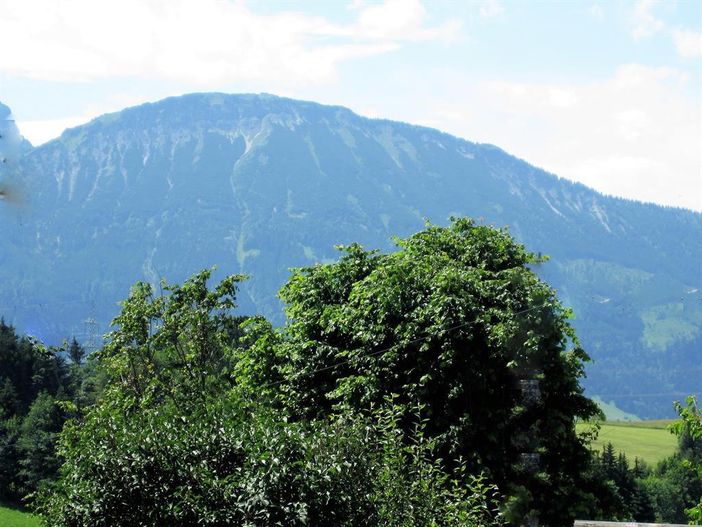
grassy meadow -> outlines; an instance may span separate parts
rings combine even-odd
[[[632,462],[637,457],[652,465],[673,454],[677,447],[677,438],[666,429],[671,420],[654,420],[650,421],[642,421],[624,422],[610,421],[602,423],[598,437],[592,444],[592,449],[601,451],[605,444],[612,443],[616,451],[625,453],[628,459]],[[583,431],[592,425],[583,423],[577,425],[578,432]]]
[[[39,518],[35,516],[0,504],[0,526],[5,527],[39,527],[41,524]]]

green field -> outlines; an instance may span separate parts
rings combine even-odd
[[[673,421],[667,420],[658,420],[654,421],[616,422],[607,422],[602,424],[597,440],[592,443],[592,449],[601,451],[604,445],[611,442],[616,451],[625,453],[631,462],[637,457],[652,465],[673,454],[677,447],[677,438],[667,430],[666,426]],[[584,423],[576,425],[579,432],[587,429],[590,425]]]
[[[41,525],[40,521],[36,516],[0,505],[0,527],[38,527]]]

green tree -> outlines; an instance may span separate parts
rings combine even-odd
[[[577,514],[588,514],[599,490],[596,482],[586,479],[590,455],[574,429],[575,418],[588,419],[599,413],[595,404],[584,396],[579,381],[587,357],[568,322],[571,313],[559,303],[553,290],[537,278],[531,267],[542,262],[514,241],[507,232],[458,218],[447,228],[433,226],[397,243],[400,249],[391,255],[368,251],[356,244],[343,248],[339,262],[296,270],[281,292],[290,322],[279,344],[271,347],[286,383],[281,383],[281,398],[297,418],[321,418],[343,404],[360,411],[382,404],[387,395],[397,394],[397,401],[406,411],[401,425],[408,430],[414,421],[410,408],[420,403],[429,436],[437,440],[437,454],[445,460],[463,459],[470,471],[483,471],[509,495],[507,510],[514,522],[536,514],[543,525],[565,525]]]
[[[408,445],[396,425],[397,415],[386,411],[371,417],[347,415],[313,423],[289,423],[262,407],[253,412],[250,403],[230,396],[218,398],[210,396],[187,409],[167,401],[157,409],[143,409],[127,416],[101,403],[80,426],[69,426],[63,434],[61,452],[67,458],[60,479],[40,493],[38,508],[50,526],[216,525],[289,526],[324,525],[354,527],[394,526],[401,527],[499,526],[495,489],[479,478],[452,479],[432,456],[433,442],[420,438]]]
[[[24,418],[20,427],[20,434],[17,440],[17,449],[19,457],[19,465],[18,478],[22,486],[20,494],[25,495],[38,489],[41,483],[54,479],[60,463],[56,451],[56,441],[64,422],[64,417],[54,398],[43,391],[34,401],[28,413]]]
[[[675,407],[681,418],[669,427],[670,431],[676,434],[679,440],[679,447],[676,453],[660,462],[653,471],[640,474],[637,483],[641,485],[651,504],[652,513],[656,522],[679,524],[688,521],[693,524],[702,524],[702,455],[700,455],[700,441],[702,437],[700,421],[700,412],[694,397],[688,397],[686,407],[676,401]]]
[[[244,352],[247,342],[263,343],[271,336],[270,327],[259,319],[245,320],[231,315],[238,276],[228,277],[211,291],[205,286],[211,272],[204,271],[179,286],[166,286],[164,295],[155,296],[149,285],[137,284],[116,320],[117,329],[111,333],[109,344],[99,354],[108,385],[87,414],[67,424],[61,435],[59,451],[64,460],[59,479],[39,492],[36,503],[48,526],[214,525],[285,526],[321,525],[350,526],[446,527],[494,525],[500,521],[494,510],[494,488],[480,479],[451,477],[432,454],[436,443],[423,435],[425,423],[417,423],[413,444],[406,441],[398,424],[400,417],[392,405],[366,417],[349,411],[314,422],[291,421],[277,409],[268,407],[248,396],[261,376]]]
[[[690,524],[702,524],[702,413],[694,396],[689,396],[686,401],[686,407],[676,401],[675,408],[681,418],[670,426],[670,430],[679,437],[681,454],[684,466],[697,475],[697,494],[700,495],[694,498],[699,503],[686,510]]]
[[[0,500],[13,502],[19,499],[17,484],[17,474],[19,470],[19,456],[17,452],[17,440],[20,434],[20,419],[14,416],[8,418],[0,408]]]
[[[13,327],[6,324],[0,318],[0,380],[6,387],[8,379],[12,385],[11,389],[16,403],[15,412],[19,415],[25,415],[36,397],[44,391],[55,397],[60,391],[70,396],[70,373],[63,358],[61,349],[44,347],[38,340],[18,336]],[[0,387],[6,395],[5,388]]]
[[[86,355],[85,350],[77,341],[74,336],[68,346],[67,353],[73,364],[80,365],[83,361]]]
[[[212,271],[203,271],[189,279],[181,286],[163,284],[164,295],[155,296],[150,284],[138,283],[113,323],[118,329],[108,335],[109,343],[98,354],[113,389],[119,390],[123,397],[131,397],[143,404],[157,403],[164,397],[202,397],[232,386],[234,380],[221,372],[231,370],[231,353],[244,318],[231,315],[230,311],[234,307],[237,284],[245,277],[238,275],[228,276],[210,292],[206,286]]]
[[[640,480],[650,475],[650,470],[639,459],[635,459],[634,468],[630,467],[625,454],[621,453],[617,454],[612,444],[608,443],[603,446],[602,452],[594,452],[594,477],[603,482],[611,489],[609,496],[602,496],[595,519],[610,520],[633,520],[643,522],[650,522],[656,520],[653,501],[648,491],[648,487]]]
[[[33,492],[42,481],[54,476],[57,465],[55,450],[55,439],[65,417],[54,404],[54,399],[69,400],[74,396],[76,380],[81,374],[80,368],[69,368],[62,357],[64,351],[59,348],[47,348],[36,340],[18,335],[13,328],[0,319],[0,495],[3,499],[17,503],[27,494]]]
[[[19,410],[19,401],[17,391],[13,383],[9,378],[5,377],[6,378],[0,378],[0,411],[2,411],[2,415],[11,416],[16,415]]]

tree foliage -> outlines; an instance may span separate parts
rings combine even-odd
[[[439,455],[448,461],[462,459],[473,472],[485,471],[510,497],[507,508],[515,521],[536,513],[544,525],[563,525],[595,499],[596,483],[584,480],[590,456],[573,428],[575,418],[589,418],[598,413],[596,405],[584,397],[579,382],[587,357],[568,322],[571,313],[560,305],[553,290],[537,278],[531,267],[542,262],[514,241],[507,232],[458,218],[447,229],[429,225],[425,230],[398,242],[399,251],[385,255],[354,245],[343,248],[339,262],[296,270],[281,292],[290,322],[279,345],[274,348],[286,383],[282,384],[283,399],[298,418],[321,418],[341,405],[362,411],[380,403],[393,393],[404,412],[403,427],[411,428],[413,405],[420,404],[429,435],[436,440]]]
[[[0,500],[18,503],[27,495],[37,490],[41,483],[55,477],[59,463],[55,451],[57,438],[66,416],[57,403],[61,401],[69,401],[81,391],[79,385],[82,372],[69,367],[63,357],[62,348],[47,348],[35,339],[18,336],[13,328],[0,319]]]
[[[611,490],[607,501],[602,500],[596,515],[592,519],[647,522],[652,522],[662,519],[655,514],[660,511],[656,506],[655,500],[648,484],[642,479],[650,475],[650,468],[637,458],[632,468],[625,453],[617,453],[611,443],[607,443],[600,452],[594,452],[593,469],[595,478],[606,483]]]
[[[682,460],[682,466],[697,476],[697,493],[699,502],[685,511],[691,524],[702,524],[702,413],[694,396],[688,396],[685,407],[680,402],[675,402],[675,408],[681,418],[671,425],[671,431],[679,437]]]
[[[264,318],[233,316],[240,275],[229,276],[210,290],[211,271],[202,271],[181,285],[162,284],[158,295],[149,284],[138,283],[124,303],[105,348],[87,359],[75,339],[61,349],[47,348],[0,322],[0,497],[20,497],[39,488],[35,503],[49,526],[185,525],[481,526],[538,521],[544,526],[569,524],[574,517],[648,520],[699,514],[700,415],[694,400],[678,408],[682,420],[672,428],[680,437],[680,453],[652,470],[609,449],[593,457],[586,447],[587,437],[575,434],[574,421],[597,415],[597,407],[583,395],[579,382],[586,357],[569,323],[571,313],[558,302],[554,291],[532,272],[543,261],[512,240],[508,233],[459,218],[446,228],[431,226],[405,240],[397,240],[398,251],[387,255],[351,244],[336,263],[295,270],[280,295],[287,304],[289,325],[278,331]]]
[[[424,423],[418,424],[410,442],[399,427],[395,407],[379,409],[369,416],[346,412],[315,422],[290,421],[284,413],[250,398],[248,389],[258,383],[256,371],[245,351],[249,341],[262,342],[270,332],[260,320],[246,321],[231,314],[239,275],[226,278],[211,291],[206,287],[210,272],[205,270],[179,286],[165,286],[163,295],[156,296],[148,284],[137,284],[115,322],[117,327],[99,358],[108,383],[103,394],[83,418],[72,421],[61,434],[59,453],[64,460],[59,479],[39,493],[36,506],[51,526],[214,525],[271,526],[275,525],[402,526],[494,525],[500,520],[493,499],[495,489],[480,478],[450,476],[433,454],[435,442],[424,436]]]
[[[594,476],[605,483],[612,489],[608,501],[601,501],[600,509],[594,519],[623,520],[679,524],[689,521],[694,524],[700,524],[699,510],[702,498],[702,475],[700,446],[699,413],[695,399],[691,397],[687,401],[687,407],[675,402],[675,408],[682,417],[668,428],[679,436],[678,450],[671,456],[661,461],[654,467],[650,467],[636,458],[632,467],[623,453],[616,453],[611,443],[606,445],[601,453],[594,452]]]

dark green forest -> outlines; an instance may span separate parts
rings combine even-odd
[[[406,239],[398,239],[396,252],[382,253],[353,244],[341,248],[337,262],[296,269],[279,294],[286,306],[287,325],[277,328],[265,318],[236,315],[237,291],[245,276],[233,275],[211,285],[212,270],[202,271],[181,284],[136,284],[116,317],[104,347],[88,357],[75,339],[52,349],[0,322],[0,498],[6,503],[33,508],[51,526],[212,525],[420,526],[519,525],[533,520],[550,527],[571,524],[574,518],[679,522],[699,520],[702,513],[702,419],[694,398],[675,407],[680,417],[671,430],[679,436],[679,452],[654,468],[615,452],[611,445],[596,453],[588,447],[594,431],[578,435],[575,421],[602,418],[596,404],[584,396],[581,382],[588,357],[571,325],[573,314],[532,270],[543,258],[529,252],[504,231],[459,218],[446,228],[431,225]]]
[[[0,320],[0,501],[21,506],[23,498],[33,493],[44,483],[55,479],[61,462],[56,450],[57,440],[65,422],[93,405],[102,389],[102,376],[97,367],[96,357],[90,357],[86,362],[83,348],[73,339],[67,346],[60,348],[48,348],[35,339],[18,335],[13,327]]]

